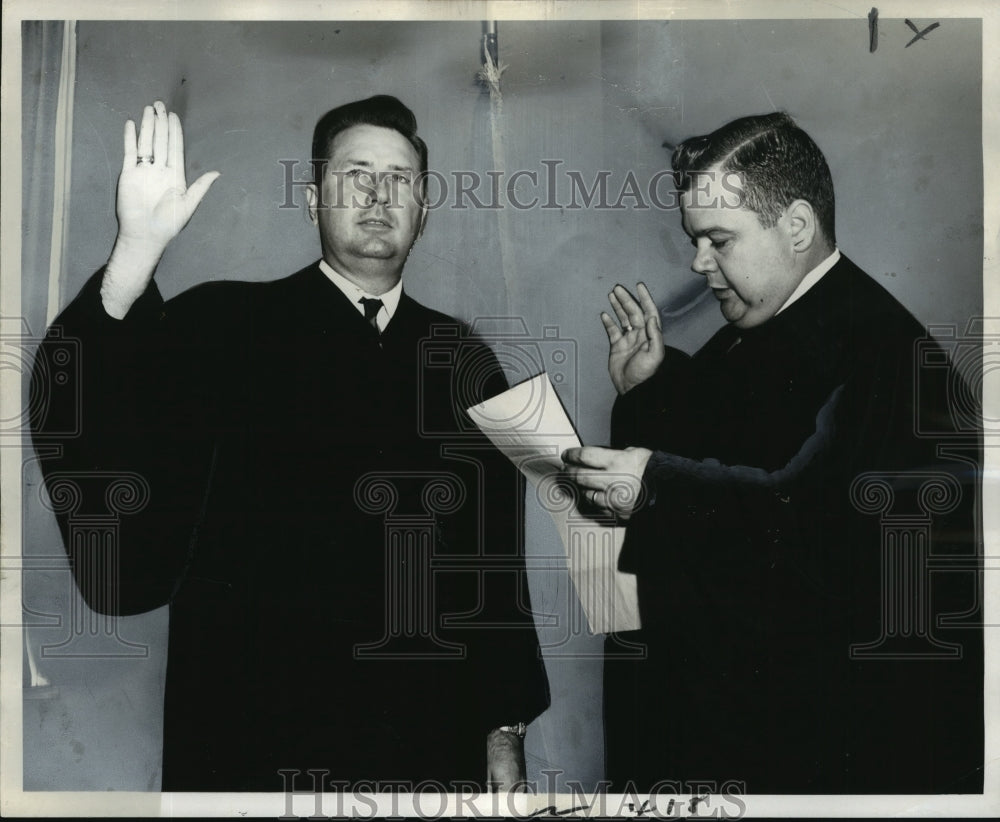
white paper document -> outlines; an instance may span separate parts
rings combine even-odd
[[[635,576],[616,570],[626,528],[590,518],[577,511],[575,490],[559,480],[563,465],[560,456],[565,449],[582,445],[547,375],[543,373],[467,410],[470,417],[496,447],[510,459],[536,490],[538,499],[554,520],[566,551],[570,575],[592,632],[596,634],[632,630],[640,627]]]

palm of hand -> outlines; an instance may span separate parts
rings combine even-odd
[[[153,245],[164,247],[177,235],[190,218],[192,210],[186,199],[187,188],[182,169],[169,168],[161,165],[137,165],[123,169],[119,179],[117,210],[120,235],[130,239],[140,239]]]
[[[663,359],[662,344],[653,345],[653,341],[649,339],[644,327],[628,331],[622,335],[620,339],[610,345],[608,366],[612,381],[619,393],[623,393],[654,375]]]
[[[217,172],[203,173],[190,187],[186,184],[183,131],[178,115],[168,112],[161,101],[145,107],[138,135],[133,120],[125,123],[123,162],[117,190],[117,214],[119,222],[119,244],[135,246],[154,256],[162,252],[170,241],[184,228],[207,191],[218,176]]]

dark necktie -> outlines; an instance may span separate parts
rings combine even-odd
[[[365,318],[378,334],[380,332],[376,318],[383,305],[382,300],[377,298],[367,298],[363,297],[358,301],[363,305]]]

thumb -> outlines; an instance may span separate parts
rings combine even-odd
[[[647,317],[646,324],[646,330],[647,338],[651,343],[658,344],[662,346],[663,342],[662,332],[658,316],[653,316]]]
[[[192,184],[188,188],[185,195],[185,200],[188,204],[189,214],[193,214],[211,186],[221,175],[216,171],[207,172],[201,176]]]

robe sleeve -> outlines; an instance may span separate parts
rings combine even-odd
[[[166,304],[153,282],[121,321],[105,313],[100,294],[103,269],[91,278],[74,301],[58,316],[40,346],[32,376],[32,429],[35,445],[44,456],[41,462],[51,508],[55,512],[75,580],[88,606],[101,613],[126,615],[143,612],[167,603],[181,578],[204,498],[213,453],[206,420],[211,406],[210,355],[203,349],[204,334],[192,332],[197,323],[184,296]],[[51,365],[67,352],[73,354],[69,391]],[[95,541],[87,522],[102,521],[107,540]]]

